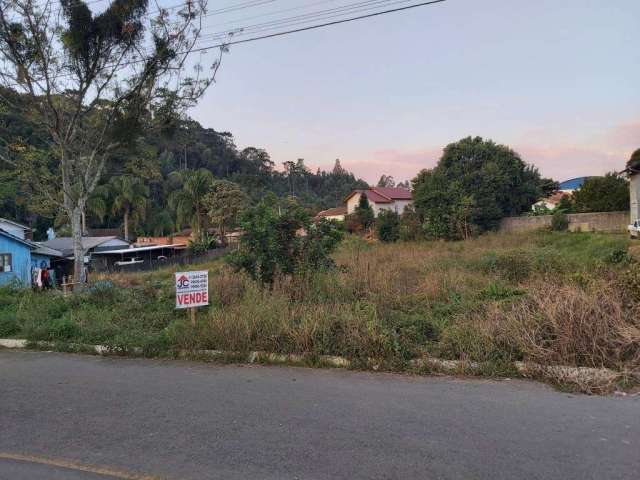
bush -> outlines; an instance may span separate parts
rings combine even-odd
[[[553,214],[551,221],[551,229],[554,231],[565,231],[568,229],[569,221],[567,215],[563,211],[559,210]]]
[[[399,216],[396,212],[388,210],[381,210],[376,220],[376,231],[379,240],[385,242],[396,242],[400,237],[400,220]]]
[[[282,206],[275,205],[273,199],[267,199],[245,213],[241,222],[244,233],[240,240],[239,249],[230,256],[229,261],[236,269],[245,271],[254,279],[264,284],[272,284],[278,274],[290,275],[317,271],[334,265],[330,255],[336,248],[342,236],[342,231],[336,224],[323,219],[315,224],[311,223],[308,213],[293,200]]]
[[[400,218],[400,239],[404,241],[415,241],[423,237],[424,237],[421,220],[419,216],[411,206],[407,206],[402,214]]]

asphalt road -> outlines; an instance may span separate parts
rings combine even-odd
[[[130,478],[142,474],[171,479],[561,479],[640,479],[640,397],[591,397],[561,393],[534,382],[465,380],[331,370],[254,366],[224,366],[177,361],[159,361],[0,350],[0,479],[97,479]],[[98,474],[99,468],[126,473],[108,476]],[[12,455],[26,455],[30,460],[16,460]],[[82,465],[86,472],[78,471],[74,465]]]

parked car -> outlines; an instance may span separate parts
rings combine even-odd
[[[635,220],[633,223],[628,226],[628,230],[631,238],[640,238],[640,220]]]

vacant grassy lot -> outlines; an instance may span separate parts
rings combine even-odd
[[[186,313],[174,310],[173,270],[105,277],[82,294],[64,298],[57,292],[36,293],[9,289],[0,290],[0,336],[14,336],[37,340],[103,344],[122,352],[141,346],[145,355],[162,355],[185,349],[258,350],[287,353],[343,355],[364,366],[374,359],[381,368],[404,369],[410,360],[425,355],[482,362],[484,374],[513,374],[513,360],[531,360],[539,363],[608,368],[628,372],[640,372],[640,267],[628,254],[628,239],[618,235],[543,232],[532,234],[488,234],[472,241],[369,244],[357,238],[347,238],[335,256],[338,269],[304,278],[281,278],[267,291],[243,275],[232,271],[222,260],[193,268],[209,268],[212,306],[200,310],[197,328],[190,325]]]

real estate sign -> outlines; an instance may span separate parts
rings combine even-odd
[[[203,271],[181,272],[175,273],[176,299],[176,308],[192,308],[201,306],[205,306],[209,304],[208,291],[208,270]]]

